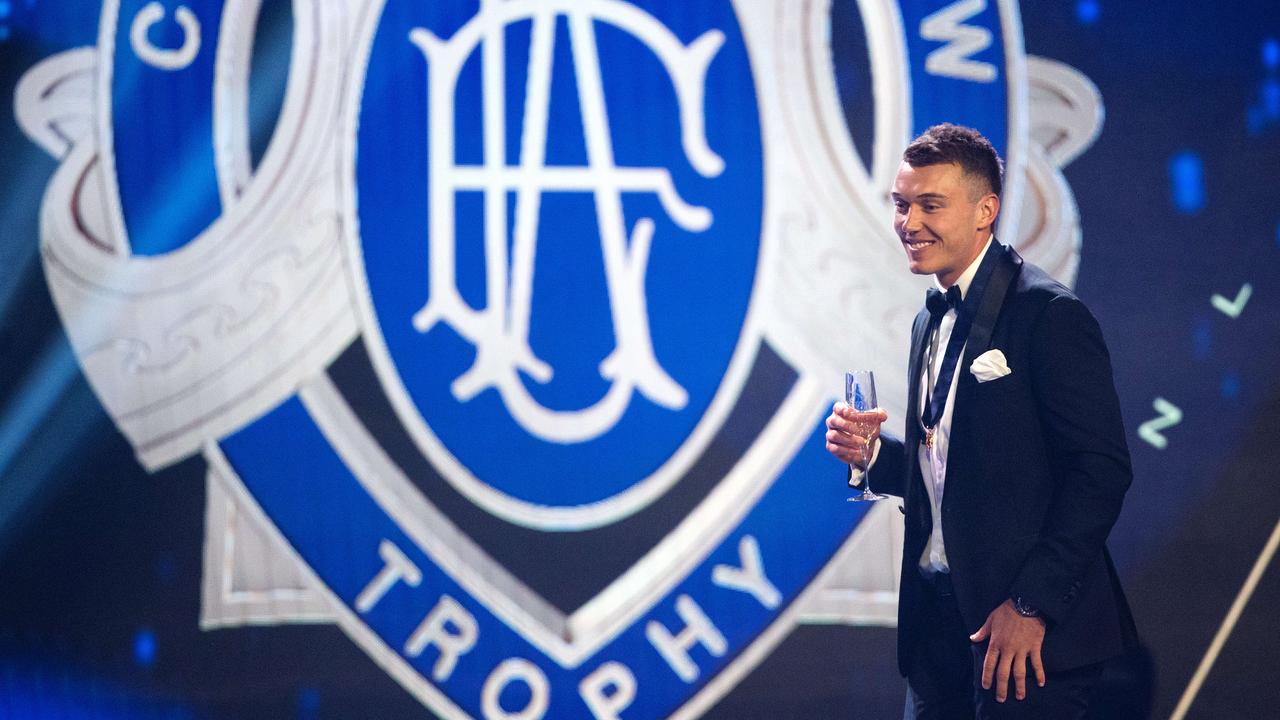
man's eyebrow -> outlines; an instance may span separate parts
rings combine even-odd
[[[924,193],[916,197],[917,200],[944,200],[949,199],[947,195],[939,193],[929,192],[931,193]],[[905,196],[895,191],[889,193],[893,199],[905,199]]]

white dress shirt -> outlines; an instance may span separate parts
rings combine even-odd
[[[931,505],[932,521],[931,535],[919,561],[920,568],[926,573],[949,572],[942,525],[941,508],[944,495],[950,432],[956,393],[962,364],[957,362],[942,415],[935,429],[933,447],[928,449],[923,442],[918,445],[919,464]],[[919,408],[923,411],[928,407],[931,391],[928,381],[929,376],[938,377],[950,337],[956,321],[956,309],[949,309],[944,315],[935,331],[938,335],[932,371],[922,363],[920,382]],[[981,252],[965,270],[956,282],[963,298],[967,297],[969,287],[992,241],[989,237]],[[947,290],[935,279],[935,283],[942,292]],[[918,415],[909,422],[921,422]],[[926,337],[926,347],[933,338]]]

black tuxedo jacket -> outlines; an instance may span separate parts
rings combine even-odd
[[[1041,611],[1048,627],[1041,654],[1048,672],[1067,669],[1111,658],[1136,643],[1135,627],[1105,544],[1131,480],[1131,466],[1108,353],[1096,319],[1068,289],[997,241],[987,251],[997,254],[995,267],[977,309],[960,364],[950,437],[942,516],[945,546],[958,605],[970,632],[978,630],[994,608],[1015,595]],[[899,666],[905,676],[916,634],[927,631],[916,619],[921,584],[913,578],[932,529],[931,507],[918,462],[921,365],[930,314],[923,310],[914,320],[909,368],[909,398],[905,441],[886,436],[869,476],[873,488],[905,499],[905,537],[899,610]],[[993,348],[1004,353],[1011,374],[981,384],[969,370],[974,358]]]

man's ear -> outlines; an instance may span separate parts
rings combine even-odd
[[[989,193],[977,202],[976,213],[977,230],[988,229],[992,227],[998,215],[1000,207],[1000,199],[995,193]]]

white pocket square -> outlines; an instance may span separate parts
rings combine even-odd
[[[980,384],[1003,377],[1011,373],[1011,369],[1007,365],[1006,358],[999,349],[992,349],[977,357],[971,364],[970,371]]]

